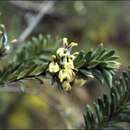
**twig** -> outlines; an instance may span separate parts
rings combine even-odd
[[[22,92],[19,87],[14,87],[13,85],[9,85],[5,87],[3,86],[0,87],[0,92]]]
[[[39,91],[37,91],[38,90],[38,88],[36,88],[36,91],[33,91],[31,87],[30,88],[28,88],[26,86],[23,88],[19,86],[21,86],[20,84],[17,83],[16,84],[9,84],[5,86],[4,84],[3,86],[0,86],[0,92],[6,92],[6,93],[8,92],[8,93],[27,93],[32,95],[38,95],[39,94]],[[39,89],[41,89],[39,88]]]
[[[44,1],[42,4],[41,4],[39,13],[37,14],[35,18],[23,32],[18,39],[18,43],[20,43],[26,40],[29,35],[30,35],[33,30],[38,24],[43,17],[44,17],[47,12],[51,10],[54,4],[54,1],[48,1],[47,3],[46,1],[46,5]]]
[[[39,13],[40,9],[39,11],[39,6],[41,3],[40,2],[26,1],[20,0],[18,1],[14,0],[10,0],[12,1],[8,1],[11,5],[15,6],[24,10],[29,10],[38,11]]]
[[[26,87],[23,91],[22,87],[20,87],[20,84],[16,83],[12,83],[8,84],[2,85],[0,87],[0,92],[12,92],[16,93],[20,92],[18,93],[25,92],[29,93],[30,92]]]

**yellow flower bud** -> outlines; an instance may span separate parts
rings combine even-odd
[[[70,54],[66,48],[60,48],[57,50],[57,54],[61,57],[65,56],[69,56]]]
[[[75,56],[79,54],[79,53],[80,52],[76,52],[72,54]]]
[[[68,82],[72,82],[74,80],[75,76],[75,74],[72,69],[62,69],[61,71],[60,69],[59,75],[58,75],[61,83],[62,82],[65,80],[70,81]]]
[[[57,50],[57,54],[61,57],[63,56],[64,52],[64,48],[60,48]]]
[[[49,72],[53,72],[51,73],[55,72],[54,73],[58,72],[60,68],[58,64],[55,62],[51,62],[49,65]]]
[[[69,58],[67,62],[67,59],[64,65],[64,68],[67,69],[74,69],[74,65],[73,60]]]
[[[69,81],[72,82],[75,78],[75,74],[73,70],[71,69],[66,69],[66,70],[70,76],[71,77]]]
[[[74,60],[76,57],[77,56],[71,55],[68,57],[72,60]]]
[[[56,59],[56,55],[52,55],[52,59]]]
[[[58,75],[61,83],[62,81],[63,83],[63,80],[67,79],[65,80],[70,79],[70,75],[67,73],[65,69],[61,69],[63,70],[60,70],[59,75]]]
[[[67,38],[63,38],[63,44],[64,46],[68,46],[68,39]]]
[[[67,91],[71,90],[71,86],[69,82],[68,81],[64,81],[62,84],[64,90]]]
[[[72,42],[69,44],[69,48],[70,46],[71,48],[78,45],[78,43]]]

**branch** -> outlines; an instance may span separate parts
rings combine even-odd
[[[40,11],[39,6],[41,3],[40,2],[26,1],[15,1],[11,0],[13,1],[8,1],[11,5],[15,6],[24,10],[32,10],[40,12],[38,11]]]
[[[37,93],[33,93],[31,90],[33,89],[25,87],[23,87],[25,88],[21,87],[20,83],[15,82],[17,83],[12,83],[4,85],[0,85],[0,92],[6,92],[19,93],[24,93],[22,92],[26,93],[35,94]]]
[[[59,43],[60,45],[61,40],[57,39],[57,40],[50,37],[44,37],[40,34],[38,38],[33,37],[31,41],[26,44],[24,44],[18,48],[17,49],[13,54],[8,57],[7,56],[8,62],[7,67],[2,69],[0,73],[0,85],[13,82],[12,83],[20,80],[20,81],[29,77],[34,78],[34,79],[39,77],[37,76],[41,76],[43,77],[47,75],[48,74],[51,78],[52,83],[57,83],[57,88],[66,90],[65,89],[66,87],[71,89],[75,81],[78,77],[82,79],[88,80],[89,78],[93,78],[98,79],[102,84],[107,83],[110,87],[112,84],[113,78],[112,78],[119,66],[119,63],[116,61],[118,57],[115,55],[115,51],[113,50],[108,50],[106,49],[101,45],[94,50],[95,51],[91,50],[87,52],[81,51],[77,53],[70,54],[68,58],[71,58],[66,62],[64,62],[64,66],[61,64],[62,58],[62,54],[59,50],[63,48],[59,48]],[[56,54],[56,59],[57,65],[60,69],[57,73],[53,73],[51,72],[55,69],[53,63],[52,54],[54,57],[54,54]],[[72,80],[69,83],[63,82],[59,80],[66,79],[66,78],[63,73],[67,73],[68,78]],[[73,68],[68,71],[67,72],[65,68],[69,66]],[[69,48],[69,45],[73,45],[77,44],[72,42],[71,44],[67,44]],[[62,67],[63,66],[64,68],[64,72],[62,68]],[[64,47],[63,50],[66,49]],[[72,58],[74,58],[74,62],[73,60]],[[52,67],[51,69],[51,65],[53,65]],[[58,76],[61,75],[63,76]]]
[[[54,1],[48,1],[48,3],[47,1],[45,5],[45,2],[42,3],[40,7],[40,11],[39,12],[34,19],[30,24],[23,32],[18,39],[19,44],[20,43],[26,40],[29,35],[30,35],[33,30],[38,24],[43,17],[44,17],[47,12],[51,10],[54,4]]]
[[[1,85],[0,90],[0,92],[22,92],[22,90],[15,84],[9,84],[7,85]]]

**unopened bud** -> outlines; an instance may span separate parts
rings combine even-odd
[[[54,55],[52,55],[52,59],[56,59],[56,56]]]
[[[0,26],[3,32],[4,30],[5,32],[5,27],[2,23]]]
[[[100,46],[103,46],[103,43],[100,43]]]
[[[2,33],[4,32],[0,31],[0,35],[4,34]]]
[[[68,40],[65,36],[65,38],[63,38],[63,45],[66,46],[68,45]]]
[[[14,39],[10,42],[13,43],[17,43],[19,41],[16,39]]]

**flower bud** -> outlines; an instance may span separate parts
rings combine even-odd
[[[67,91],[71,90],[71,86],[69,82],[68,81],[64,81],[62,85],[64,90]]]
[[[70,48],[71,46],[71,48],[78,45],[79,44],[75,42],[71,42],[69,45]]]
[[[63,38],[63,45],[64,47],[68,46],[68,39],[67,38]]]
[[[64,68],[67,69],[74,69],[74,65],[73,60],[69,58],[67,62],[67,59],[66,62],[64,64]]]
[[[57,55],[61,56],[59,57],[69,56],[70,54],[70,52],[65,48],[59,48],[57,51]]]
[[[64,82],[62,81],[66,80],[70,82],[72,82],[74,80],[75,76],[75,74],[72,69],[64,69],[60,70],[60,71],[58,76],[60,80],[60,82]]]
[[[55,62],[51,62],[49,65],[49,72],[54,73],[58,72],[60,68],[59,69],[59,65]]]

